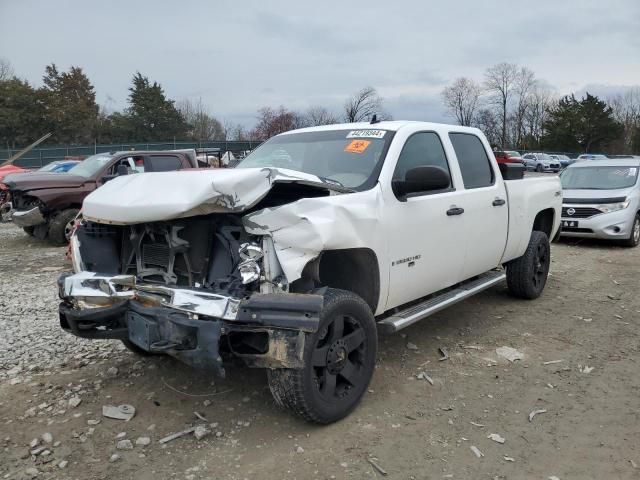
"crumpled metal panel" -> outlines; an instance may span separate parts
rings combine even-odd
[[[124,225],[168,220],[215,213],[240,212],[252,207],[265,197],[275,183],[295,183],[306,184],[337,191],[347,191],[347,189],[324,183],[316,176],[286,169],[266,168],[235,168],[233,169],[187,170],[172,172],[162,172],[126,175],[115,178],[90,194],[83,202],[83,216],[87,219],[101,223]]]
[[[380,218],[382,203],[381,190],[377,187],[367,191],[349,194],[348,202],[344,196],[333,196],[302,199],[292,203],[277,207],[264,209],[243,217],[244,228],[251,234],[272,236],[277,257],[288,281],[292,282],[300,278],[305,265],[325,250],[356,248],[372,248],[377,255],[384,250],[381,233]]]

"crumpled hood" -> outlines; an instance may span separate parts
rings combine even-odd
[[[312,187],[345,192],[349,190],[340,187],[324,183],[316,176],[286,169],[266,168],[237,168],[233,169],[190,170],[127,175],[116,178],[87,196],[83,204],[83,216],[90,220],[102,223],[131,224],[168,220],[206,214],[229,212],[241,212],[254,206],[267,195],[275,183],[295,183],[308,185]]]
[[[5,177],[4,182],[11,189],[23,191],[50,188],[76,188],[81,186],[88,180],[80,176],[63,173],[45,172],[34,172],[32,173],[15,173],[9,174]]]

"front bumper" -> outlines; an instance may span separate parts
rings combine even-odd
[[[569,217],[560,219],[563,221],[578,221],[578,228],[569,228],[562,226],[561,236],[570,237],[593,238],[615,240],[622,240],[629,238],[635,217],[635,211],[631,208],[626,208],[615,212],[599,214],[588,218],[573,218]]]
[[[243,300],[200,290],[137,284],[132,276],[100,276],[88,271],[75,274],[63,274],[58,281],[60,296],[63,300],[59,307],[60,324],[65,331],[83,338],[128,340],[144,351],[170,355],[194,367],[209,369],[224,377],[223,356],[236,357],[250,366],[273,368],[303,368],[302,357],[307,332],[317,331],[323,300],[322,295],[282,294],[255,294]]]
[[[17,210],[13,211],[11,218],[13,222],[17,225],[21,227],[28,227],[40,225],[46,223],[46,221],[39,207],[35,207],[31,209],[23,211],[21,210]]]

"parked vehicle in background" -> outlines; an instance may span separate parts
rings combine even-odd
[[[560,162],[551,158],[547,153],[527,153],[522,157],[526,168],[528,170],[540,172],[558,172],[561,168]]]
[[[576,161],[595,160],[607,160],[608,158],[607,156],[600,154],[582,154],[577,157]]]
[[[79,211],[86,196],[99,187],[119,176],[136,173],[172,171],[196,167],[195,152],[173,151],[159,151],[155,152],[135,151],[127,152],[103,153],[91,156],[76,165],[66,173],[55,174],[48,172],[39,172],[11,175],[5,182],[9,189],[12,210],[11,219],[16,225],[23,227],[26,233],[41,239],[48,238],[53,244],[66,244],[71,233],[74,219]],[[135,210],[135,205],[130,207]]]
[[[494,155],[498,163],[523,163],[522,158],[518,152],[514,151],[493,151]]]
[[[81,162],[77,160],[62,160],[60,161],[53,161],[48,164],[37,170],[39,172],[64,173],[68,172],[72,168]]]
[[[562,168],[566,168],[567,167],[575,161],[566,155],[560,154],[550,154],[551,159],[555,160],[559,162]]]
[[[640,186],[638,180],[638,174],[640,170],[640,160],[634,159],[627,160],[623,159],[615,160],[608,159],[595,162],[584,162],[574,163],[560,175],[563,189],[562,228],[561,235],[572,237],[587,237],[618,240],[625,246],[636,247],[640,241]]]
[[[486,139],[479,129],[430,123],[397,121],[322,126],[288,132],[269,139],[232,169],[209,169],[172,175],[163,173],[119,178],[90,194],[83,204],[83,219],[69,243],[75,273],[63,274],[58,280],[61,328],[83,338],[121,340],[132,351],[169,354],[195,367],[207,368],[224,376],[224,360],[243,361],[247,366],[267,369],[268,384],[277,403],[309,421],[326,424],[347,416],[363,397],[376,367],[377,329],[394,332],[505,280],[512,295],[531,300],[543,293],[551,259],[549,241],[559,229],[562,189],[558,177],[523,179],[523,165],[497,163]]]

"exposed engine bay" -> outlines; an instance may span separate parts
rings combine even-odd
[[[82,222],[76,233],[82,261],[82,270],[108,275],[133,275],[137,282],[208,290],[242,299],[250,290],[259,290],[259,279],[266,281],[261,267],[264,254],[261,247],[262,239],[246,233],[239,218],[232,215],[208,215],[171,221],[129,225],[108,225],[87,221]],[[277,279],[271,283],[279,284]]]

